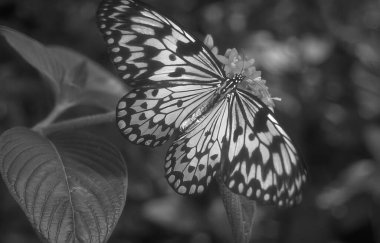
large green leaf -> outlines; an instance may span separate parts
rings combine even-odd
[[[64,67],[60,63],[56,56],[52,55],[51,51],[44,46],[40,43],[36,41],[21,33],[11,29],[4,26],[0,26],[0,34],[4,36],[8,43],[30,64],[45,76],[49,82],[50,85],[55,93],[58,94],[59,92],[59,80],[62,80],[64,76]]]
[[[126,86],[121,83],[119,79],[99,65],[86,57],[68,48],[57,46],[50,46],[49,48],[55,56],[58,56],[61,63],[69,70],[73,70],[84,63],[86,64],[87,72],[84,88],[85,91],[78,98],[78,103],[85,104],[94,104],[109,110],[115,109],[118,100],[127,93]]]
[[[0,33],[7,41],[24,59],[41,73],[47,80],[55,94],[57,102],[69,102],[72,104],[87,104],[100,106],[108,110],[113,110],[118,100],[127,92],[126,88],[116,77],[88,58],[74,51],[64,47],[56,46],[46,46],[35,40],[21,33],[6,27],[0,25]],[[79,87],[80,91],[72,92],[72,85]],[[63,97],[69,97],[70,100],[59,100]]]
[[[10,192],[22,208],[32,224],[45,241],[52,242],[106,242],[114,228],[123,209],[125,202],[127,186],[127,173],[125,164],[119,151],[109,143],[93,135],[80,132],[69,132],[52,134],[48,139],[26,128],[13,128],[0,135],[0,168],[1,174]]]

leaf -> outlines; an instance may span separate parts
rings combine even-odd
[[[87,67],[85,62],[83,62],[70,69],[66,74],[61,84],[61,94],[58,99],[58,104],[56,105],[63,104],[69,104],[67,105],[73,104],[80,103],[79,101],[85,92],[84,88],[87,81],[88,72]]]
[[[48,139],[26,128],[19,127],[10,129],[2,134],[0,138],[0,170],[4,181],[12,195],[19,204],[38,233],[48,242],[106,242],[110,236],[121,214],[125,202],[127,186],[127,173],[125,164],[119,151],[107,142],[93,135],[77,132],[54,133]]]
[[[85,62],[87,69],[87,79],[85,83],[85,91],[79,98],[77,103],[86,104],[94,104],[109,110],[115,109],[118,100],[128,92],[126,88],[120,80],[96,63],[84,56],[70,49],[63,47],[56,46],[52,46],[48,48],[50,48],[55,55],[59,56],[61,61],[65,67],[72,69],[78,67],[81,63]]]
[[[59,94],[59,82],[63,79],[65,71],[64,68],[59,61],[56,56],[52,54],[50,49],[46,48],[40,43],[32,39],[21,33],[11,29],[4,26],[0,26],[0,32],[11,46],[30,64],[46,77],[55,94]]]
[[[255,213],[256,205],[255,201],[249,200],[245,197],[231,192],[231,190],[224,185],[220,178],[217,178],[219,188],[223,201],[232,230],[235,242],[240,243],[246,243],[250,242],[252,235],[252,230],[254,217]]]
[[[64,83],[66,83],[69,85],[77,87],[78,89],[82,89],[84,88],[87,81],[88,71],[86,66],[86,62],[83,61],[73,68],[68,72],[65,78]]]
[[[72,100],[72,96],[67,94],[62,94],[62,92],[70,92],[70,89],[61,90],[64,85],[75,84],[83,85],[84,92],[81,92],[75,100],[76,104],[91,104],[99,106],[111,111],[116,107],[117,102],[127,91],[126,87],[116,77],[88,58],[74,51],[64,47],[54,46],[45,46],[37,41],[7,27],[0,26],[0,32],[14,49],[29,63],[45,76],[53,90],[57,101],[62,97],[68,97]],[[101,93],[102,98],[102,102],[98,102],[99,95],[92,95]],[[81,75],[78,77],[74,74]]]
[[[87,65],[88,71],[86,87],[89,90],[93,90],[102,91],[113,95],[118,97],[117,100],[122,96],[124,96],[127,90],[121,81],[112,74],[106,70],[98,64],[94,62],[90,59],[70,49],[64,47],[56,46],[51,46],[50,49],[53,50],[54,54],[62,58],[60,60],[64,66],[71,68],[78,66],[81,62],[85,61]]]

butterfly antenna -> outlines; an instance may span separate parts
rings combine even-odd
[[[243,54],[243,66],[241,72],[243,72],[245,68],[245,56]]]
[[[245,68],[245,56],[244,52],[241,52],[243,56],[243,66],[240,72],[240,74],[242,74]]]

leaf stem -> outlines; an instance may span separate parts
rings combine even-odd
[[[116,112],[112,111],[111,112],[81,117],[63,121],[51,124],[44,127],[43,127],[39,125],[34,127],[32,130],[36,131],[44,135],[50,134],[58,131],[75,129],[85,127],[92,125],[102,124],[104,123],[113,122],[115,119],[115,113]]]
[[[54,122],[61,114],[69,108],[70,108],[71,104],[67,103],[61,103],[56,105],[55,105],[53,109],[48,115],[48,116],[33,127],[33,130],[40,130],[48,126]]]
[[[219,189],[225,209],[231,226],[234,239],[236,243],[246,243],[251,242],[252,238],[252,229],[254,221],[254,217],[256,209],[256,205],[255,201],[249,200],[245,197],[234,193],[230,191],[230,189],[225,186],[220,176],[217,176],[217,181],[219,185]]]

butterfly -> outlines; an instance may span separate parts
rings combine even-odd
[[[160,146],[170,139],[174,140],[167,152],[164,165],[166,178],[175,191],[180,194],[199,194],[205,190],[215,176],[220,176],[223,182],[231,191],[264,204],[274,204],[280,206],[288,206],[300,201],[302,189],[306,180],[306,170],[290,138],[278,123],[272,111],[259,99],[250,92],[238,86],[246,79],[243,73],[226,74],[218,60],[205,44],[186,31],[178,24],[141,2],[133,0],[102,0],[97,14],[98,26],[105,38],[111,59],[121,78],[133,89],[119,100],[117,107],[117,125],[122,134],[132,143],[153,147]]]

